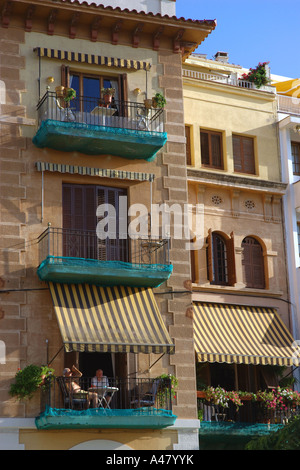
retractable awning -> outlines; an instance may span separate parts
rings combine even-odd
[[[300,350],[274,308],[243,306],[225,304],[196,302],[194,306],[194,341],[198,362],[219,362],[243,364],[264,365],[299,366]]]
[[[134,288],[118,286],[112,287],[102,287],[84,284],[67,284],[49,283],[50,290],[62,338],[66,351],[111,352],[156,353],[174,353],[174,347],[158,308],[152,289],[148,288]]]
[[[35,53],[37,53],[38,57],[46,57],[51,59],[64,60],[72,62],[77,62],[90,64],[100,66],[114,67],[135,70],[150,70],[151,66],[149,62],[133,59],[127,59],[104,56],[96,55],[88,53],[84,53],[71,51],[67,51],[56,49],[37,47],[33,49]]]

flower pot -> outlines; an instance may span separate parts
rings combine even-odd
[[[62,97],[64,96],[65,92],[65,87],[63,86],[57,86],[55,89],[57,97],[61,98]]]
[[[146,109],[150,109],[152,106],[152,99],[145,99],[144,101],[144,105]]]

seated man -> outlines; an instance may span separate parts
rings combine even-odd
[[[109,382],[107,377],[103,375],[103,371],[102,369],[98,369],[96,372],[96,375],[92,378],[91,382],[91,386],[99,389],[109,387]],[[107,404],[109,404],[111,399],[111,395],[106,392],[105,391],[103,395],[105,398],[105,400]]]
[[[81,388],[76,382],[75,380],[72,380],[71,377],[78,378],[82,376],[82,373],[73,365],[71,371],[69,368],[65,368],[63,372],[63,376],[70,379],[65,381],[67,389],[74,395],[76,395],[76,393],[80,393],[84,392]],[[98,394],[94,392],[86,392],[88,397],[89,405],[92,403],[92,408],[97,408],[98,406]]]

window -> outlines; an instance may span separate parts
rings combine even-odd
[[[74,71],[70,71],[69,67],[63,65],[61,70],[62,80],[62,85],[70,87],[75,89],[77,98],[75,104],[77,110],[84,111],[89,111],[94,108],[100,98],[102,98],[101,88],[114,88],[115,90],[114,101],[127,101],[127,74],[121,74],[113,76],[99,75],[95,75]]]
[[[254,146],[254,142],[253,138],[242,136],[236,135],[232,135],[233,143],[234,172],[238,172],[250,174],[255,174],[255,169]]]
[[[127,261],[128,254],[127,239],[120,239],[120,225],[121,215],[119,212],[119,198],[127,194],[126,189],[89,185],[63,184],[63,256],[76,257],[104,260],[112,260]],[[96,215],[96,211],[98,206],[105,203],[113,205],[115,209],[116,221],[116,236],[113,238],[108,238],[101,240],[97,237],[96,232],[97,223],[101,220]]]
[[[234,237],[232,232],[229,238],[224,236],[217,232],[212,232],[210,228],[207,240],[207,264],[208,278],[211,284],[224,285],[235,285],[236,279],[234,249]]]
[[[204,130],[200,130],[201,157],[201,161],[203,166],[219,169],[223,169],[223,163],[222,140],[222,133],[218,132]]]
[[[265,289],[265,282],[264,263],[263,250],[261,245],[255,238],[251,237],[245,237],[242,243],[243,253],[242,268],[243,266],[243,276],[244,282],[248,288]]]
[[[291,144],[292,154],[293,172],[294,175],[299,175],[300,177],[300,143],[298,142],[292,142]]]
[[[190,126],[185,126],[186,147],[186,165],[192,165],[191,152],[191,130]]]

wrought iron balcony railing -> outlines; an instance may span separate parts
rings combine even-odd
[[[164,133],[164,113],[162,108],[154,108],[146,109],[143,103],[139,103],[115,100],[107,109],[99,99],[85,96],[79,96],[67,103],[62,98],[58,98],[55,92],[47,91],[37,105],[39,126],[42,121],[51,120],[68,123],[72,123],[90,127],[97,126],[126,129],[138,131],[147,131],[157,133]]]
[[[132,410],[147,407],[152,407],[157,410],[161,409],[172,412],[172,395],[171,380],[168,378],[146,379],[138,378],[108,378],[108,386],[103,386],[102,383],[97,386],[92,386],[92,377],[71,377],[50,377],[41,390],[41,412],[44,412],[46,408],[84,410],[91,409],[96,403],[96,408],[101,408],[113,410]],[[80,387],[80,391],[73,392],[72,382]],[[105,400],[101,399],[105,396]]]
[[[97,237],[96,230],[92,231],[49,227],[39,236],[39,259],[40,263],[48,257],[89,259],[101,261],[120,261],[130,263],[137,265],[170,265],[169,252],[169,239],[143,237],[141,238],[131,238],[126,234],[122,236],[120,235],[116,238],[109,238],[102,240]]]

